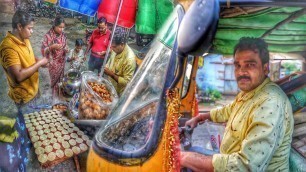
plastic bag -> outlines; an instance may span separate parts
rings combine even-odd
[[[71,99],[68,105],[68,109],[70,114],[73,118],[78,119],[78,112],[79,102],[79,98],[80,94],[78,93],[76,93]]]
[[[82,78],[81,91],[79,101],[79,119],[105,119],[117,102],[118,100],[118,96],[115,89],[111,83],[105,79],[103,78],[98,77],[94,72],[83,72],[82,74]]]
[[[210,136],[210,141],[213,151],[218,152],[220,152],[220,146],[223,138],[225,127],[225,126],[219,123],[209,122],[211,121],[206,120],[204,124],[205,125]]]

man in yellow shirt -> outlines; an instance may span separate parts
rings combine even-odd
[[[197,116],[186,122],[186,126],[193,128],[200,122],[208,119],[214,122],[227,122],[222,142],[220,148],[220,153],[212,156],[208,156],[193,152],[181,152],[181,165],[189,168],[195,171],[283,171],[289,171],[289,158],[293,128],[293,118],[291,105],[287,97],[280,87],[271,81],[267,76],[269,72],[269,54],[266,43],[262,39],[254,38],[241,38],[234,50],[234,55],[235,75],[240,92],[232,103],[220,109],[213,109],[208,113]]]
[[[34,23],[34,19],[28,13],[21,11],[17,11],[14,15],[12,21],[12,26],[13,28],[12,32],[8,31],[6,36],[1,43],[0,48],[0,52],[1,58],[0,62],[4,70],[6,75],[9,88],[8,96],[14,101],[19,109],[31,101],[35,97],[38,92],[39,79],[38,76],[38,69],[43,66],[47,65],[48,61],[47,58],[40,58],[42,59],[35,58],[34,53],[29,40],[30,37],[33,32]]]
[[[125,88],[132,78],[135,72],[136,68],[136,61],[135,57],[136,57],[132,49],[126,44],[127,40],[126,35],[122,28],[118,28],[115,33],[111,44],[112,51],[109,59],[104,70],[105,74],[109,76],[109,79],[113,85],[119,95],[121,95]]]
[[[6,75],[9,88],[8,96],[16,103],[18,110],[18,115],[14,127],[18,133],[18,137],[11,143],[6,143],[0,142],[0,148],[1,152],[0,161],[0,171],[25,171],[28,160],[27,156],[29,151],[30,142],[26,131],[24,118],[23,118],[22,114],[27,113],[30,108],[27,107],[35,98],[38,91],[38,71],[39,67],[45,66],[48,62],[47,58],[36,59],[33,52],[29,39],[32,33],[33,33],[34,19],[29,13],[22,11],[16,11],[12,20],[12,26],[13,30],[8,32],[7,35],[1,43],[0,48],[0,62]]]

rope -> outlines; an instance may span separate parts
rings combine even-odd
[[[178,129],[178,120],[181,116],[181,114],[179,113],[181,101],[180,103],[180,97],[179,90],[176,88],[167,91],[167,117],[165,126],[164,131],[164,138],[166,138],[165,144],[164,142],[163,145],[164,150],[163,161],[163,170],[161,171],[168,172],[179,172],[180,170],[180,143]]]

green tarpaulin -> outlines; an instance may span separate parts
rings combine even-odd
[[[138,3],[138,11],[136,17],[136,29],[135,29],[137,33],[146,34],[156,34],[157,32],[161,27],[172,11],[174,7],[172,2],[169,0],[139,0]]]
[[[213,52],[220,54],[232,54],[234,46],[237,44],[239,39],[244,36],[255,37],[260,37],[267,33],[267,36],[263,37],[269,45],[269,49],[271,52],[292,53],[298,53],[306,51],[306,13],[302,14],[292,20],[288,20],[289,17],[295,13],[298,13],[305,9],[293,7],[289,7],[287,8],[271,8],[258,12],[252,14],[242,15],[237,17],[227,18],[220,18],[217,31],[216,36],[213,43]],[[277,25],[282,22],[284,23],[277,28],[273,28]]]

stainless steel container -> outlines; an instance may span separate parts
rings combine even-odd
[[[78,70],[74,69],[69,69],[62,80],[62,82],[61,86],[64,94],[69,96],[73,96],[74,94],[79,92],[80,87],[81,83],[81,74]]]

